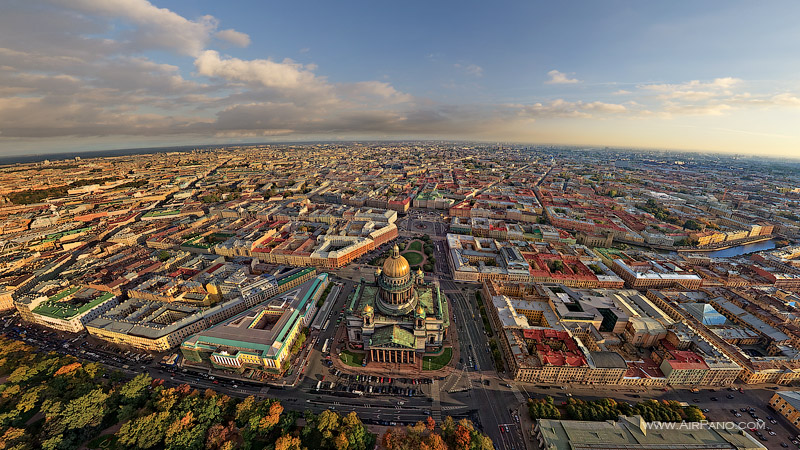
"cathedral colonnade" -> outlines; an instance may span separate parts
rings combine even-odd
[[[370,349],[370,361],[382,363],[401,363],[412,364],[416,362],[416,352],[412,350],[388,349]]]

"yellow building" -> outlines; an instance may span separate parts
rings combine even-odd
[[[800,422],[800,391],[779,391],[773,395],[769,402],[770,407],[782,415],[794,425],[797,427]]]

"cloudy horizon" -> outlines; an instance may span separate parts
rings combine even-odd
[[[456,9],[459,4],[374,5],[370,3],[283,5],[239,1],[232,7],[209,1],[83,0],[8,1],[0,9],[0,155],[42,152],[269,141],[442,139],[712,151],[797,157],[800,152],[800,62],[788,56],[800,35],[796,19],[800,6],[786,1],[765,6],[739,2],[684,3],[671,8],[620,1],[566,6],[515,2]]]

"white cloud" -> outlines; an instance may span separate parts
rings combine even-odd
[[[728,96],[732,95],[732,89],[742,83],[741,79],[729,77],[717,78],[709,82],[704,82],[697,80],[693,80],[688,82],[675,84],[649,84],[639,85],[640,89],[659,93],[659,98],[664,99],[680,99],[692,101],[704,100],[722,96]]]
[[[580,101],[572,102],[561,99],[557,99],[547,103],[538,102],[530,105],[507,105],[511,108],[517,110],[519,114],[537,118],[592,118],[594,112],[602,115],[611,114],[624,114],[629,112],[627,107],[623,105],[596,101],[597,102],[584,102]]]
[[[218,27],[217,19],[209,15],[202,16],[194,20],[190,20],[166,8],[158,8],[146,0],[49,0],[56,4],[89,15],[123,20],[137,26],[134,31],[128,30],[120,32],[120,41],[125,42],[132,49],[141,51],[153,48],[170,48],[187,55],[196,56],[205,48]],[[221,38],[226,39],[235,35],[233,44],[241,43],[247,36],[234,30],[223,30]]]
[[[350,98],[357,97],[365,100],[369,97],[373,97],[381,99],[390,103],[398,103],[407,102],[412,100],[412,96],[401,92],[396,89],[389,83],[378,81],[366,81],[346,84],[341,84],[337,86],[337,93]]]
[[[800,98],[796,95],[788,93],[782,93],[774,96],[770,99],[773,104],[783,106],[793,106],[797,107],[800,106]]]
[[[227,80],[261,85],[265,87],[285,89],[312,88],[319,88],[323,82],[302,65],[286,58],[283,62],[260,59],[252,60],[244,60],[237,58],[221,58],[218,52],[213,50],[206,50],[200,54],[194,63],[198,74],[205,76],[220,78]]]
[[[696,116],[721,116],[730,111],[734,108],[727,104],[702,104],[698,105],[692,104],[686,104],[670,103],[665,106],[663,112],[665,117],[669,117],[673,115]]]
[[[569,78],[568,74],[563,73],[557,70],[550,70],[547,74],[550,78],[544,84],[575,84],[580,82],[580,80],[573,78]]]
[[[251,41],[250,37],[245,33],[240,32],[232,29],[225,29],[227,30],[222,30],[215,33],[215,37],[222,40],[239,47],[246,47],[250,45]]]

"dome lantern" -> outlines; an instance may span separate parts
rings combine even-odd
[[[383,276],[391,278],[402,278],[408,276],[410,273],[410,266],[406,258],[400,255],[399,248],[396,244],[393,248],[392,255],[385,260],[382,270]]]

